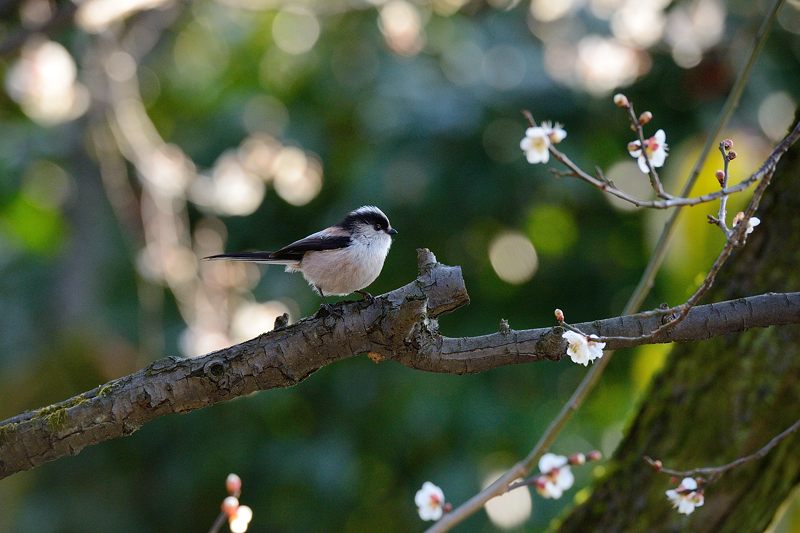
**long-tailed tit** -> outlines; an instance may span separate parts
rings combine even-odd
[[[339,223],[290,244],[274,252],[250,252],[214,255],[204,259],[213,260],[221,259],[285,265],[287,272],[301,272],[306,280],[323,298],[328,295],[345,295],[356,292],[366,297],[372,297],[362,290],[373,282],[380,273],[392,242],[392,236],[397,234],[384,213],[376,206],[363,206],[351,212]]]

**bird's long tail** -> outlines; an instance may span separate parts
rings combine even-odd
[[[273,252],[239,252],[241,253],[221,254],[205,257],[202,259],[207,260],[226,260],[252,262],[259,263],[285,265],[298,265],[298,260],[294,259],[280,258],[273,257]]]

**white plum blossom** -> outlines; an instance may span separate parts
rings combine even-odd
[[[528,162],[532,164],[543,163],[547,163],[549,159],[549,152],[550,140],[547,131],[541,127],[531,127],[526,130],[525,136],[520,143],[520,147],[525,153]]]
[[[755,227],[759,225],[761,222],[759,218],[755,217],[751,217],[748,221],[746,230],[745,235],[749,235],[753,232]]]
[[[697,490],[697,483],[695,478],[687,477],[682,480],[680,485],[675,489],[668,490],[664,493],[678,511],[678,513],[688,515],[692,513],[696,507],[704,505],[704,496],[702,490]]]
[[[543,163],[547,163],[549,159],[549,147],[553,144],[558,144],[567,136],[567,132],[563,128],[561,124],[557,122],[544,121],[541,126],[533,127],[529,127],[526,131],[525,137],[520,141],[520,148],[525,152],[528,162],[532,164]]]
[[[565,490],[571,488],[574,482],[574,477],[569,466],[567,457],[550,453],[546,453],[539,459],[539,468],[542,474],[536,480],[535,486],[537,491],[542,497],[556,499],[560,498]]]
[[[561,336],[568,341],[567,353],[573,362],[581,365],[588,366],[589,362],[602,357],[604,348],[606,343],[593,340],[599,338],[594,334],[587,336],[571,331],[567,331]]]
[[[421,489],[415,494],[415,504],[417,505],[420,518],[427,521],[430,520],[434,521],[439,520],[442,516],[445,503],[445,498],[442,489],[431,482],[427,481],[423,483]]]
[[[644,146],[644,150],[642,150],[641,143],[637,140],[633,141],[628,144],[628,151],[632,157],[637,158],[638,166],[643,173],[649,173],[647,162],[648,159],[652,167],[654,168],[663,166],[667,155],[668,147],[666,140],[666,135],[663,129],[659,129],[652,137],[645,139]]]
[[[549,121],[543,121],[542,124],[542,129],[544,129],[552,145],[553,144],[558,144],[567,136],[567,132],[563,128],[562,124],[555,122],[554,124]]]

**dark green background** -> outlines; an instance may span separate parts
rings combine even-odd
[[[229,233],[228,250],[276,247],[336,221],[347,211],[365,203],[380,205],[400,232],[372,293],[388,291],[415,278],[416,247],[429,247],[443,263],[461,265],[472,304],[440,320],[444,334],[453,336],[489,333],[505,317],[515,329],[551,325],[556,306],[573,322],[618,315],[645,265],[664,213],[623,212],[612,208],[600,192],[569,178],[555,179],[544,166],[528,166],[517,146],[527,126],[519,110],[564,123],[569,135],[560,147],[587,170],[629,159],[625,146],[632,137],[624,114],[613,106],[610,95],[593,95],[556,84],[544,70],[541,44],[526,25],[527,3],[505,11],[475,2],[449,17],[431,14],[425,25],[427,44],[417,56],[401,57],[387,49],[378,26],[376,9],[367,6],[321,16],[321,37],[310,53],[294,57],[277,50],[270,37],[274,11],[238,13],[246,23],[233,23],[229,7],[200,0],[185,7],[142,62],[142,89],[149,113],[164,138],[185,150],[201,168],[210,168],[220,154],[246,138],[243,108],[252,97],[267,93],[287,107],[289,121],[275,136],[321,156],[325,180],[321,193],[305,207],[290,206],[271,190],[253,215],[223,218]],[[489,471],[507,466],[527,452],[587,370],[566,361],[499,369],[477,376],[431,375],[361,357],[325,368],[292,389],[262,393],[188,414],[160,419],[127,438],[103,444],[0,482],[0,531],[205,531],[216,517],[227,473],[236,471],[244,481],[242,501],[254,509],[253,531],[408,531],[423,528],[412,500],[424,480],[435,481],[455,504],[474,494]],[[136,369],[155,356],[139,349],[149,342],[138,328],[139,300],[134,259],[107,199],[87,142],[87,117],[49,128],[35,124],[6,96],[0,96],[0,419],[71,396]],[[743,1],[728,4],[725,35],[695,69],[676,67],[665,43],[650,48],[651,71],[624,90],[640,111],[651,110],[673,149],[663,172],[670,192],[678,191],[731,85],[766,8]],[[587,403],[552,447],[554,452],[613,451],[635,403],[665,351],[657,347],[620,353]],[[736,172],[756,168],[769,143],[756,121],[760,103],[775,90],[800,95],[800,39],[777,26],[728,129],[740,153]],[[521,84],[501,91],[481,81],[469,86],[454,85],[443,75],[440,43],[456,38],[476,43],[485,50],[503,43],[523,52],[527,66]],[[723,240],[704,220],[710,207],[692,209],[647,306],[684,299]],[[503,230],[516,230],[528,235],[539,254],[539,269],[529,282],[514,286],[499,279],[488,262],[488,242]],[[188,83],[174,63],[174,45],[184,32],[199,32],[197,55],[207,54],[202,31],[224,44],[227,59],[201,82]],[[26,197],[25,177],[44,161],[59,165],[69,177],[70,191],[63,205],[45,209]],[[319,302],[297,275],[291,282],[276,268],[267,270],[254,293],[259,301],[287,295],[297,301],[307,316]],[[576,484],[559,502],[534,497],[534,511],[524,530],[539,530],[568,506],[602,464],[575,469]],[[161,328],[166,348],[159,356],[179,354],[178,337],[183,327],[170,292],[164,289]],[[76,29],[54,35],[78,62],[97,42]],[[608,33],[607,23],[580,12],[574,40],[589,32]],[[494,530],[484,513],[465,525],[464,531]],[[713,156],[701,187],[711,190],[718,161]],[[344,77],[331,65],[344,56],[350,69]],[[6,32],[17,26],[13,17],[3,23]],[[374,76],[359,73],[369,60]],[[201,213],[190,207],[193,223]]]

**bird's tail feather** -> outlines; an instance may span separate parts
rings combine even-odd
[[[240,252],[242,253],[221,254],[205,257],[204,260],[228,260],[261,263],[285,265],[295,265],[299,262],[295,259],[277,258],[273,258],[273,252]]]

